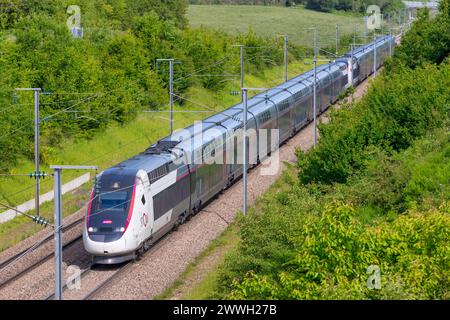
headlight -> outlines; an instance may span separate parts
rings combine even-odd
[[[122,234],[125,230],[125,228],[124,227],[120,227],[119,229],[119,227],[115,229],[115,232],[122,232]]]
[[[98,230],[98,228],[89,227],[88,230],[88,232],[97,232]]]

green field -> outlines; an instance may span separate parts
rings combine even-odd
[[[307,10],[302,7],[293,8],[266,6],[208,5],[190,5],[187,14],[191,27],[199,27],[203,26],[223,30],[224,32],[236,34],[246,32],[251,28],[255,31],[257,35],[272,37],[282,34],[287,34],[290,40],[300,45],[311,46],[313,39],[311,30],[307,29],[314,27],[318,28],[318,39],[319,45],[323,47],[331,45],[335,43],[335,28],[337,23],[339,25],[341,34],[352,34],[354,29],[354,23],[357,23],[357,33],[362,36],[363,32],[363,19],[346,13],[323,13],[311,10]]]

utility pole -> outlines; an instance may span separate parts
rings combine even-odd
[[[317,143],[317,126],[316,122],[317,114],[316,106],[317,102],[317,95],[316,91],[317,83],[317,57],[315,56],[313,61],[314,65],[314,75],[313,94],[313,116],[314,144],[314,148],[316,147]]]
[[[352,81],[351,86],[353,87],[354,80],[353,79],[354,72],[353,68],[354,68],[353,62],[354,56],[353,51],[354,53],[353,49],[354,51],[354,45],[350,45],[351,47],[351,71],[350,69],[351,75],[351,79]],[[353,99],[353,94],[352,96],[352,101]]]
[[[336,49],[335,54],[338,55],[339,49],[340,36],[339,31],[339,26],[340,25],[336,24]]]
[[[389,29],[389,56],[392,56],[392,31],[393,30]]]
[[[39,95],[42,89],[40,88],[15,88],[16,91],[34,91],[34,111],[35,139],[35,176],[36,180],[35,185],[35,210],[36,216],[40,217],[40,175],[38,174],[40,171],[40,157],[39,134],[40,136],[39,129],[40,122],[39,115],[39,110],[40,106],[39,99]]]
[[[286,35],[284,35],[284,81],[287,82],[288,80],[288,46],[288,36]],[[242,84],[243,86],[243,83]]]
[[[317,111],[316,112],[317,96],[316,90],[317,84],[317,78],[317,50],[316,52],[317,46],[317,31],[315,28],[314,33],[314,57],[313,61],[314,65],[314,77],[313,98],[313,113],[314,121],[313,119],[314,125],[314,147],[316,146],[317,142],[317,127],[316,123]]]
[[[173,132],[173,67],[174,59],[157,59],[157,61],[168,61],[169,63],[169,91],[170,109],[170,134],[174,133]]]
[[[374,34],[374,59],[373,68],[374,66],[373,78],[377,77],[376,76],[376,69],[377,71],[376,65],[377,67],[376,63],[377,54],[376,56],[377,43],[377,40],[375,32]]]
[[[318,47],[317,34],[317,30],[318,29],[314,28],[314,57],[317,58],[318,54]]]
[[[233,47],[239,47],[240,49],[240,85],[242,89],[244,86],[244,52],[245,46],[243,45],[233,45]],[[243,96],[242,94],[242,98],[243,100]],[[243,101],[244,100],[240,101],[243,102]]]
[[[366,16],[364,16],[364,34],[363,32],[364,40],[364,44],[368,43],[367,42],[367,25],[368,17]]]
[[[55,257],[55,300],[62,300],[62,289],[63,287],[62,282],[63,278],[62,273],[62,230],[61,232],[62,224],[62,202],[61,179],[62,170],[96,170],[99,168],[96,166],[66,166],[55,165],[49,167],[54,170],[54,223]]]
[[[245,217],[247,214],[247,109],[248,93],[248,89],[244,88],[242,88],[243,112],[243,213]]]

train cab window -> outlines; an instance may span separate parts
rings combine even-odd
[[[146,202],[144,194],[141,199],[142,204],[145,205]]]
[[[100,199],[99,204],[101,209],[102,209],[125,210],[127,206],[127,192],[112,192],[110,193],[100,194]]]

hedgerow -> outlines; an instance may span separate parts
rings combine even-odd
[[[449,203],[443,203],[440,208],[423,213],[409,212],[399,217],[393,222],[385,222],[372,226],[365,225],[357,218],[355,209],[350,205],[337,202],[326,205],[320,217],[312,216],[302,220],[302,227],[287,235],[295,247],[273,273],[269,274],[259,271],[250,270],[242,277],[234,278],[230,287],[230,292],[224,297],[231,299],[406,299],[438,299],[449,298],[449,280],[447,267],[450,262],[448,239],[450,235],[450,216]],[[367,271],[369,266],[376,266],[380,268],[381,289],[375,290],[367,284],[368,276]],[[265,211],[264,222],[272,215]],[[298,215],[289,217],[295,220]]]

